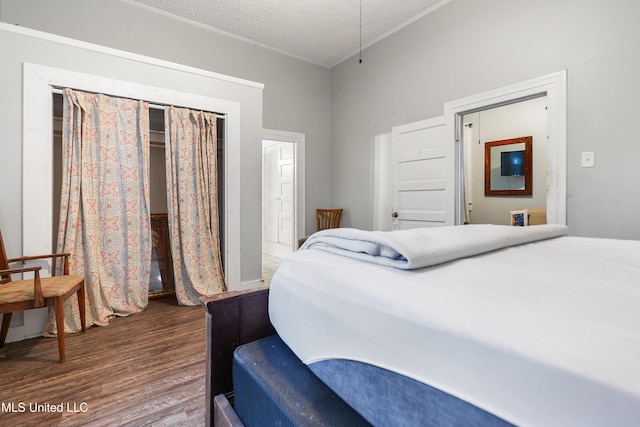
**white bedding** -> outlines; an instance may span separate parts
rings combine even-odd
[[[377,264],[403,269],[418,269],[510,246],[561,236],[567,234],[567,227],[563,225],[550,225],[523,227],[515,227],[484,224],[456,226],[403,230],[387,232],[370,231],[348,228],[338,228],[323,230],[310,236],[300,249],[317,249]]]
[[[369,363],[410,377],[450,393],[517,425],[560,426],[638,425],[640,418],[640,241],[560,237],[499,250],[423,269],[404,271],[312,249],[296,252],[284,260],[272,280],[269,307],[271,321],[282,338],[305,364],[333,358],[341,358]]]

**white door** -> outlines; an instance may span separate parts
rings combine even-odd
[[[264,214],[263,251],[281,257],[291,253],[294,234],[295,192],[294,176],[295,178],[294,144],[264,140],[263,145],[264,155],[265,205]]]
[[[454,225],[455,202],[454,183],[454,167],[455,145],[446,145],[444,116],[441,116],[392,128],[393,212],[392,229],[405,229],[435,226]]]

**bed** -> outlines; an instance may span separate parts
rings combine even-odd
[[[512,227],[482,225],[381,233],[349,229],[327,230],[313,235],[301,249],[284,260],[273,278],[268,298],[270,324],[293,353],[343,400],[374,425],[425,425],[427,418],[434,425],[465,425],[465,420],[476,425],[617,425],[637,425],[640,415],[640,241],[568,237],[566,227],[555,225]]]

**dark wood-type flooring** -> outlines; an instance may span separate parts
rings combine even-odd
[[[57,339],[39,338],[7,344],[0,355],[0,426],[40,425],[46,426],[199,426],[205,423],[205,335],[206,327],[204,308],[178,306],[174,296],[151,300],[146,310],[138,314],[112,319],[108,327],[90,327],[86,332],[66,335],[66,363],[58,363]],[[63,412],[52,412],[62,405]],[[11,403],[15,412],[9,412]],[[35,404],[46,405],[36,409]]]

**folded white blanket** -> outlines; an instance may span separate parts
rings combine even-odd
[[[567,235],[567,226],[550,224],[522,227],[507,226],[484,224],[426,228],[385,232],[360,230],[351,228],[341,228],[324,230],[311,235],[300,249],[302,250],[314,248],[373,263],[408,270],[430,266],[507,247]]]

